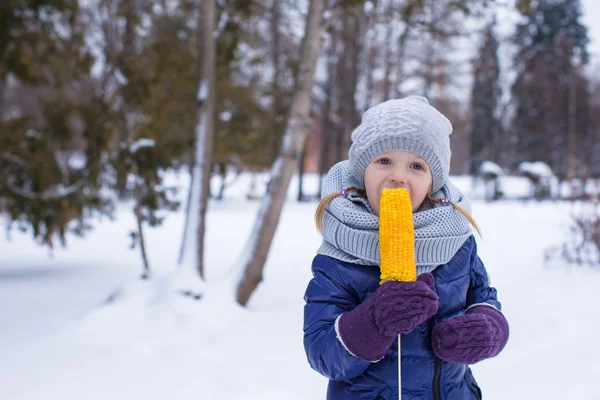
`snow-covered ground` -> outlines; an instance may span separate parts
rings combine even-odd
[[[236,306],[224,293],[222,281],[244,244],[255,218],[258,202],[244,200],[249,177],[243,177],[227,191],[224,202],[210,202],[207,236],[207,293],[199,303],[172,292],[169,277],[175,266],[183,224],[182,211],[168,216],[162,227],[147,231],[149,256],[156,278],[149,282],[138,281],[141,265],[138,250],[129,250],[128,232],[135,227],[130,206],[122,205],[115,221],[101,221],[85,239],[69,237],[67,249],[56,248],[49,259],[48,250],[34,245],[29,234],[12,233],[12,240],[0,239],[0,400],[67,399],[265,399],[324,399],[326,380],[308,367],[302,345],[302,313],[304,288],[311,277],[310,264],[320,240],[314,228],[313,213],[317,203],[295,203],[295,182],[290,187],[290,193],[268,261],[263,282],[245,310]],[[487,399],[598,399],[600,368],[597,357],[600,352],[595,316],[600,302],[595,294],[600,286],[600,271],[569,266],[560,260],[546,266],[543,252],[551,245],[559,244],[567,233],[569,205],[560,202],[528,203],[512,200],[489,204],[475,200],[472,213],[484,231],[478,246],[511,324],[511,340],[502,355],[472,367]],[[505,187],[507,193],[527,192],[523,180],[512,180]],[[454,181],[466,191],[470,191],[470,179],[459,177]],[[316,193],[315,178],[309,178],[307,192]],[[185,188],[185,176],[170,178]]]

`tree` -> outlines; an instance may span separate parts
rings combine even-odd
[[[597,179],[597,187],[600,187],[600,140],[597,139],[600,137],[600,81],[596,78],[592,79],[590,91],[590,106],[589,110],[590,118],[589,130],[585,141],[580,147],[587,149],[584,162],[587,167],[587,176]]]
[[[286,119],[291,103],[292,92],[294,83],[292,78],[292,85],[286,83],[286,76],[293,76],[293,68],[298,60],[294,59],[289,46],[285,46],[285,43],[290,41],[289,35],[282,29],[286,21],[284,13],[284,1],[280,0],[270,0],[269,15],[269,32],[270,40],[268,44],[273,72],[272,81],[269,94],[271,96],[270,117],[272,125],[271,130],[271,163],[277,158],[281,144],[282,134],[285,129]]]
[[[236,298],[238,303],[245,306],[254,290],[262,279],[262,273],[281,213],[289,184],[292,176],[297,166],[297,160],[303,148],[307,133],[311,126],[311,121],[310,117],[314,76],[321,40],[323,12],[325,8],[325,0],[311,0],[305,27],[305,34],[302,45],[300,61],[294,94],[280,152],[272,167],[272,175],[268,187],[266,195],[263,199],[250,237],[238,263],[243,272],[243,277],[239,283]]]
[[[480,5],[486,3],[477,1],[466,1],[458,2],[450,0],[438,0],[440,1],[409,2],[403,14],[405,19],[409,24],[402,36],[409,36],[401,39],[405,44],[402,49],[403,53],[403,62],[413,67],[400,69],[405,81],[410,80],[417,81],[419,85],[416,92],[432,101],[449,99],[448,90],[454,86],[458,86],[458,79],[461,75],[460,62],[453,60],[450,56],[456,48],[456,39],[464,37],[466,32],[465,23],[466,17],[471,13],[475,14]]]
[[[586,28],[580,22],[580,4],[578,0],[549,1],[545,0],[531,3],[531,11],[524,13],[524,22],[518,25],[515,37],[515,42],[518,48],[515,60],[518,70],[517,78],[513,86],[513,103],[515,111],[512,124],[511,141],[515,144],[517,156],[515,165],[522,161],[541,161],[547,163],[561,180],[572,176],[574,172],[573,165],[569,166],[575,159],[577,132],[585,132],[588,127],[582,126],[583,120],[578,120],[578,114],[587,108],[586,84],[577,83],[583,80],[581,69],[588,61],[587,46],[589,41]]]
[[[225,2],[220,3],[220,26],[217,38],[216,95],[215,118],[215,149],[214,158],[224,185],[227,170],[245,168],[255,171],[270,166],[276,157],[277,149],[281,141],[282,129],[289,106],[293,81],[287,79],[291,69],[291,55],[297,56],[297,51],[292,51],[289,35],[281,27],[289,25],[284,0],[254,0]],[[264,73],[271,70],[272,76]]]
[[[482,162],[488,160],[499,163],[499,141],[501,128],[499,116],[499,108],[501,93],[499,78],[500,74],[498,55],[499,44],[494,33],[495,21],[485,28],[482,47],[481,45],[478,56],[474,61],[473,75],[474,79],[471,96],[471,105],[472,119],[470,131],[470,174],[476,175]]]
[[[11,220],[24,229],[32,228],[34,238],[52,247],[57,236],[64,246],[66,231],[81,235],[90,228],[89,221],[94,212],[110,213],[110,201],[101,189],[104,184],[106,166],[104,156],[110,134],[110,122],[103,99],[97,93],[97,87],[90,74],[94,60],[89,49],[85,45],[86,27],[82,20],[82,11],[78,2],[62,1],[38,1],[34,2],[10,1],[0,7],[0,81],[7,92],[2,94],[5,109],[11,108],[11,113],[0,115],[0,202]]]
[[[358,2],[341,2],[329,11],[330,15],[327,21],[327,40],[324,46],[324,54],[323,61],[327,74],[325,78],[319,85],[322,93],[316,96],[316,102],[315,113],[320,114],[320,123],[316,128],[320,130],[317,134],[320,145],[319,156],[320,186],[322,179],[331,166],[345,158],[349,145],[350,133],[360,121],[359,107],[357,103],[357,94],[361,77],[366,73],[367,87],[372,80],[372,71],[368,68],[362,69],[363,57],[370,43],[364,38],[369,28],[373,23],[376,4],[367,11],[363,5]],[[375,57],[369,57],[369,67],[375,61]]]
[[[140,114],[145,116],[138,121],[136,137],[150,138],[156,142],[153,152],[158,168],[177,168],[188,164],[193,153],[196,100],[198,74],[196,49],[198,28],[195,22],[195,0],[180,0],[177,7],[153,7],[152,13],[146,16],[144,20],[152,22],[147,34],[139,44],[140,49],[137,58],[143,61],[135,64],[142,68],[141,74],[147,87],[147,93],[140,105]]]
[[[338,48],[337,43],[337,31],[332,31],[329,35],[330,44],[326,46],[326,50],[324,62],[326,66],[327,74],[323,86],[322,84],[323,95],[317,98],[322,98],[318,107],[322,110],[320,119],[319,136],[319,188],[318,192],[320,197],[322,189],[322,182],[327,172],[331,166],[331,139],[335,123],[335,111],[333,110],[335,73],[335,66]]]
[[[320,140],[319,169],[321,176],[335,163],[345,158],[350,144],[350,134],[360,121],[360,114],[373,104],[389,98],[402,96],[410,92],[427,96],[434,103],[450,102],[455,103],[458,99],[452,98],[450,89],[461,84],[459,78],[464,77],[463,66],[460,61],[453,60],[450,55],[456,39],[465,35],[465,20],[469,15],[477,16],[489,2],[482,0],[441,1],[405,0],[379,0],[364,3],[361,7],[353,6],[337,7],[331,14],[328,23],[324,62],[327,79],[320,83],[321,95],[317,97],[321,119],[318,135]],[[464,105],[461,114],[467,114]]]
[[[190,132],[182,134],[183,128],[191,126],[192,117],[183,118],[179,116],[193,114],[193,107],[188,106],[195,93],[189,83],[193,70],[193,56],[189,50],[185,36],[190,36],[186,30],[179,31],[189,18],[185,13],[190,7],[184,2],[180,3],[176,13],[170,13],[149,2],[138,2],[118,0],[99,0],[98,4],[91,4],[89,12],[91,29],[96,29],[99,34],[91,37],[102,39],[93,45],[102,51],[104,58],[98,80],[100,88],[108,107],[112,129],[112,135],[108,157],[112,168],[113,186],[122,201],[134,200],[133,210],[136,220],[136,227],[130,234],[133,248],[139,246],[143,267],[142,279],[150,278],[150,263],[147,255],[143,229],[146,224],[152,227],[160,225],[165,217],[158,214],[163,210],[173,211],[178,208],[178,202],[171,200],[170,192],[175,188],[165,187],[163,180],[163,171],[180,165],[185,152],[192,141]]]
[[[184,278],[192,278],[193,282],[182,281],[183,287],[179,288],[185,294],[197,298],[201,297],[201,292],[190,288],[194,281],[204,281],[204,240],[210,180],[212,169],[213,136],[215,100],[216,48],[215,30],[216,10],[216,0],[201,1],[199,13],[200,17],[199,24],[201,32],[198,44],[198,54],[201,55],[199,69],[198,90],[196,98],[197,104],[197,123],[195,129],[195,154],[190,191],[188,213],[186,217],[186,230],[184,236],[184,254],[181,260],[181,267],[186,270],[183,274]]]

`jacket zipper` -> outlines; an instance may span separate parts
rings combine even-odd
[[[434,373],[432,385],[433,387],[433,396],[434,400],[442,400],[441,395],[441,361],[434,353]],[[431,335],[435,323],[434,320],[435,317],[432,317],[429,321],[429,334]]]
[[[433,390],[433,394],[434,400],[441,400],[440,379],[441,381],[441,360],[437,357],[434,356],[434,367]]]

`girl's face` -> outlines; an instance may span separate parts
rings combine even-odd
[[[376,215],[379,215],[380,203],[380,197],[384,188],[405,188],[409,193],[411,200],[413,213],[420,207],[430,190],[432,182],[432,176],[428,164],[420,157],[412,153],[405,151],[391,151],[382,154],[375,158],[366,168],[364,178],[365,187],[369,203]]]

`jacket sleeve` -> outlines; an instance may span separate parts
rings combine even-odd
[[[474,237],[470,239],[473,240],[473,249],[470,261],[470,283],[467,295],[467,299],[466,303],[467,309],[471,307],[480,305],[491,306],[501,312],[501,305],[497,298],[497,290],[490,285],[488,274],[482,262],[477,253],[477,248]]]
[[[337,337],[335,325],[336,319],[343,313],[351,310],[357,306],[359,301],[357,295],[352,293],[344,283],[343,277],[345,267],[329,257],[323,256],[316,256],[312,263],[313,278],[309,283],[305,294],[304,321],[304,346],[310,366],[325,377],[334,380],[346,380],[359,376],[370,366],[372,362],[362,360],[350,354],[344,347]]]

